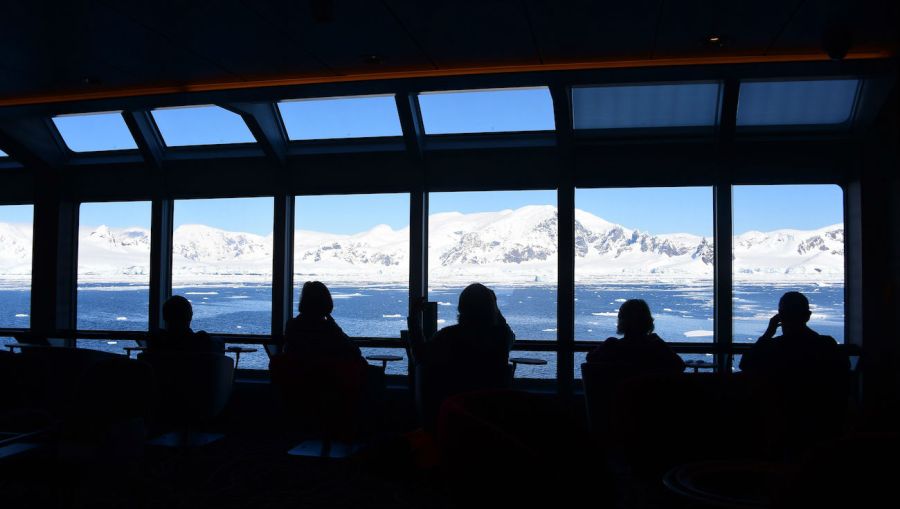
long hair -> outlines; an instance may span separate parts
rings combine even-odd
[[[648,305],[643,299],[631,299],[622,304],[618,313],[617,334],[629,334],[644,335],[654,332],[654,320]]]
[[[332,297],[326,285],[318,281],[307,281],[302,287],[299,305],[299,313],[310,318],[321,318],[332,313],[334,305]]]
[[[496,322],[497,307],[495,294],[485,286],[479,283],[475,283],[466,287],[460,294],[458,305],[458,323],[462,325],[492,325]]]

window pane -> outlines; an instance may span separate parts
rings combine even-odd
[[[151,202],[85,203],[80,206],[79,219],[77,309],[77,328],[81,330],[148,330],[149,309],[150,240]]]
[[[294,278],[295,288],[294,303],[299,303],[300,290],[305,281],[320,280],[330,288],[334,301],[333,317],[348,335],[359,337],[384,337],[399,338],[401,330],[405,329],[408,308],[409,242],[409,194],[381,194],[375,195],[319,196],[296,196]]]
[[[737,118],[737,126],[840,124],[848,121],[852,112],[858,88],[858,80],[852,79],[843,80],[773,81],[741,82]]]
[[[77,348],[95,350],[122,355],[126,354],[125,347],[135,347],[139,346],[136,341],[132,340],[115,339],[107,340],[81,339],[77,339],[76,344]],[[134,358],[139,352],[132,352],[130,357]]]
[[[628,299],[644,299],[648,304],[654,317],[655,333],[668,342],[713,342],[713,279],[714,275],[712,190],[706,187],[682,188],[576,189],[576,231],[575,244],[576,314],[575,333],[578,340],[602,340],[617,335],[616,327],[619,307]]]
[[[31,279],[32,263],[33,205],[15,205],[13,206],[0,206],[0,328],[30,328]]]
[[[194,329],[217,333],[252,334],[267,334],[271,333],[273,198],[239,198],[235,199],[181,200],[175,202],[173,253],[173,294],[182,295],[192,302],[194,311]]]
[[[174,108],[156,109],[151,112],[166,145],[170,147],[185,146],[228,144],[243,143],[254,143],[255,139],[241,116],[217,106],[208,105]]]
[[[0,158],[4,157],[8,157],[8,154],[6,153],[2,150],[0,150]]]
[[[98,113],[56,116],[52,119],[68,148],[75,152],[84,152],[135,149],[138,148],[120,112],[104,112]]]
[[[777,312],[779,299],[786,291],[801,291],[810,301],[812,316],[808,326],[820,333],[832,336],[839,342],[844,342],[844,238],[842,189],[835,185],[792,185],[788,186],[735,186],[733,191],[734,251],[733,265],[734,275],[734,337],[736,342],[754,342],[766,329],[769,319]]]
[[[369,96],[367,97],[345,97],[284,101],[277,103],[290,140],[301,140],[397,136],[402,134],[394,96]]]
[[[418,97],[426,134],[480,133],[554,130],[554,120],[552,100],[548,88],[544,87],[531,88],[482,90],[422,93]]]
[[[439,328],[455,323],[459,293],[469,284],[479,281],[495,291],[500,309],[519,340],[556,340],[557,264],[557,224],[556,193],[552,191],[504,191],[487,192],[430,193],[429,248],[429,300],[438,302]]]
[[[584,87],[573,88],[572,92],[574,129],[647,128],[668,127],[713,126],[717,121],[719,97],[719,83],[686,83],[679,84]]]

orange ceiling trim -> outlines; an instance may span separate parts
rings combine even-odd
[[[131,87],[114,89],[100,89],[0,98],[0,107],[30,105],[183,93],[233,90],[303,85],[383,80],[515,73],[661,67],[675,66],[803,62],[828,61],[829,57],[823,53],[811,54],[800,54],[740,56],[681,57],[677,58],[625,60],[605,60],[565,63],[461,67],[441,69],[407,70],[339,75],[281,76],[242,81],[215,81],[152,86]],[[868,60],[889,58],[893,56],[889,51],[850,52],[844,59],[851,60]]]

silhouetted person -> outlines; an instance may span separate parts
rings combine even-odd
[[[413,354],[417,362],[440,363],[460,363],[460,369],[473,361],[491,362],[505,366],[508,362],[509,353],[515,340],[515,336],[499,309],[495,293],[482,284],[475,283],[466,287],[460,294],[458,308],[457,324],[440,329],[427,343],[423,338],[421,322],[410,319],[410,336],[413,343]],[[413,317],[421,318],[421,308],[422,302],[413,309]]]
[[[782,443],[778,444],[788,455],[800,453],[807,445],[840,432],[849,393],[849,358],[840,351],[834,338],[816,333],[807,324],[811,316],[809,301],[802,293],[792,291],[784,294],[779,301],[778,313],[771,318],[767,329],[750,350],[742,356],[740,367],[743,372],[768,386],[767,396],[775,406],[777,417],[783,420]],[[779,325],[782,330],[782,336],[775,336]]]
[[[622,339],[611,337],[588,354],[586,360],[590,362],[617,363],[633,368],[635,374],[644,374],[681,373],[685,367],[684,361],[673,351],[667,343],[654,333],[654,321],[647,303],[640,299],[631,299],[622,304],[618,312],[617,333],[623,335]]]
[[[194,332],[190,327],[193,316],[191,303],[185,298],[181,296],[173,296],[166,301],[163,306],[163,317],[166,324],[165,330],[153,335],[149,342],[149,348],[153,351],[196,352],[205,352],[224,353],[224,345],[222,341],[213,338],[204,331]]]
[[[326,285],[318,281],[311,281],[304,284],[301,292],[298,315],[286,322],[284,352],[288,354],[295,354],[303,358],[327,357],[333,359],[364,359],[359,349],[335,322],[331,315],[334,306],[332,297]]]

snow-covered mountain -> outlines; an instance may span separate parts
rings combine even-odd
[[[549,282],[556,280],[558,216],[553,206],[528,206],[513,210],[467,214],[455,212],[431,215],[429,226],[429,273],[432,281]],[[604,278],[657,279],[713,278],[713,239],[684,233],[656,235],[614,224],[581,210],[576,210],[575,241],[576,277],[581,281]],[[408,228],[397,230],[383,224],[353,236],[306,231],[296,231],[295,272],[300,279],[316,278],[334,282],[403,282],[408,276]],[[734,238],[735,279],[756,280],[792,279],[811,281],[834,281],[843,278],[843,226],[839,224],[809,231],[787,230],[742,233]],[[202,225],[182,225],[174,231],[173,280],[177,284],[219,281],[267,281],[271,274],[272,236],[226,231]],[[82,281],[147,281],[150,246],[149,230],[138,228],[114,229],[104,226],[80,231],[79,273]],[[31,228],[0,223],[0,278],[26,277],[30,270]]]

